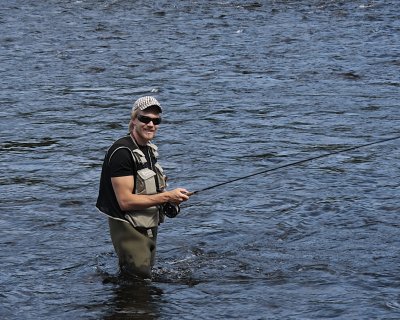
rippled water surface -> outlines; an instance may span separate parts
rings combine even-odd
[[[0,145],[1,241],[0,312],[1,319],[398,319],[400,315],[399,201],[400,189],[399,140],[393,140],[255,176],[194,195],[177,218],[164,223],[160,228],[157,263],[151,283],[124,279],[118,274],[117,261],[109,236],[106,218],[94,209],[102,160],[108,146],[127,131],[130,106],[139,95],[156,95],[166,110],[156,141],[173,188],[179,186],[195,190],[282,165],[399,135],[400,16],[397,1],[338,1],[334,0],[266,1],[38,1],[1,1],[0,17]]]

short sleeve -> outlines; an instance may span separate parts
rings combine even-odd
[[[112,155],[112,156],[109,163],[110,175],[112,177],[130,176],[134,176],[135,165],[133,160],[132,157],[130,150],[123,148],[118,150]]]

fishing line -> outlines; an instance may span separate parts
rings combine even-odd
[[[225,185],[230,184],[237,181],[247,179],[259,175],[275,171],[309,162],[315,160],[347,152],[374,145],[381,144],[386,142],[395,140],[400,139],[400,136],[396,136],[394,137],[388,138],[368,143],[347,148],[332,152],[305,159],[293,162],[288,163],[283,165],[272,168],[257,172],[244,176],[240,177],[213,185],[197,190],[190,192],[189,195],[193,195]]]

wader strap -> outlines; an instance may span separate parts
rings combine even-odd
[[[155,229],[158,227],[147,228],[141,227],[135,227],[134,229],[138,231],[140,233],[150,238],[153,238],[155,233]]]

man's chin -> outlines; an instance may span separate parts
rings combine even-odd
[[[152,140],[155,136],[155,134],[153,133],[149,133],[145,134],[145,136],[147,140]]]

